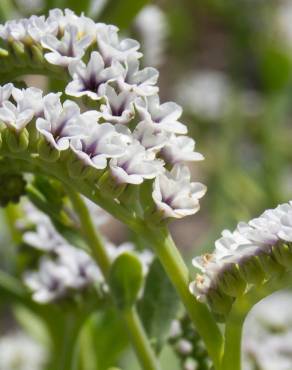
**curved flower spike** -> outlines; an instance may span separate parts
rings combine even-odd
[[[104,59],[106,65],[110,65],[113,60],[124,62],[130,55],[136,58],[140,58],[143,54],[137,51],[140,46],[137,40],[129,39],[124,39],[120,41],[118,35],[118,28],[111,25],[106,25],[101,23],[97,25],[97,37],[98,49],[102,55]]]
[[[206,192],[206,187],[200,183],[190,183],[190,174],[189,169],[185,166],[175,165],[171,171],[172,172],[166,172],[156,177],[154,183],[152,197],[159,211],[161,211],[163,218],[181,218],[196,213],[200,208],[199,199],[203,197]]]
[[[75,103],[68,100],[64,102],[63,107],[60,101],[59,96],[55,94],[48,94],[44,99],[44,118],[38,118],[36,122],[36,128],[49,144],[54,148],[60,151],[65,150],[69,148],[69,139],[82,134],[82,127],[77,124],[77,120],[80,115],[80,107]]]
[[[147,67],[142,70],[139,70],[139,60],[131,54],[127,59],[125,63],[125,69],[124,67],[123,78],[119,82],[121,88],[133,91],[138,95],[143,96],[149,96],[157,93],[159,89],[156,85],[158,79],[159,73],[156,69],[151,67]]]
[[[141,184],[144,179],[150,179],[154,178],[163,171],[163,161],[155,159],[153,155],[146,151],[144,147],[138,142],[134,142],[128,146],[125,154],[118,158],[110,160],[110,170],[112,175],[118,183]]]
[[[180,136],[172,135],[171,137],[161,151],[161,154],[165,161],[173,165],[179,163],[189,161],[200,161],[204,159],[203,155],[199,153],[194,151],[195,147],[195,142],[192,138],[185,136]]]
[[[86,132],[84,133],[82,138],[76,138],[71,140],[71,148],[79,159],[85,164],[83,165],[91,166],[97,169],[104,169],[107,165],[107,158],[115,158],[123,155],[126,150],[126,144],[121,134],[117,133],[114,126],[109,123],[96,124],[98,123],[87,124],[85,127]],[[88,116],[85,112],[81,119],[88,117]]]
[[[34,111],[31,109],[22,109],[18,106],[16,106],[9,101],[4,101],[1,108],[0,109],[0,120],[9,128],[17,132],[19,132],[24,129],[27,125],[32,119],[34,115]]]
[[[100,108],[102,115],[103,119],[108,122],[115,123],[125,124],[129,122],[134,116],[134,102],[137,95],[133,93],[128,91],[123,91],[117,93],[113,87],[109,85],[103,85],[100,90],[103,95],[105,96],[106,100],[106,104],[102,104]]]
[[[92,100],[98,100],[104,96],[100,93],[100,89],[103,84],[113,81],[122,74],[122,66],[117,62],[113,62],[111,66],[106,69],[104,63],[102,56],[97,52],[95,51],[91,53],[90,59],[87,65],[80,60],[70,63],[69,68],[69,72],[73,79],[66,87],[66,94],[71,96],[80,97],[85,95],[89,96]]]
[[[78,32],[78,27],[71,25],[69,25],[65,28],[64,35],[60,41],[55,36],[51,35],[44,36],[41,41],[42,46],[46,49],[52,50],[44,55],[46,60],[50,63],[56,65],[63,66],[67,67],[72,61],[81,59],[83,56],[86,50],[92,42],[92,37],[88,35],[84,36],[80,38]]]
[[[163,130],[174,133],[181,134],[187,134],[187,129],[185,125],[178,121],[182,113],[182,108],[174,102],[167,102],[160,105],[159,95],[154,95],[147,97],[146,101],[141,98],[137,99],[135,105],[142,119],[157,127],[157,129]]]

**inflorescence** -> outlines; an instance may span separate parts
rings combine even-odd
[[[193,259],[193,265],[200,270],[200,274],[197,274],[195,281],[191,283],[190,288],[191,292],[201,301],[208,302],[214,311],[220,314],[227,314],[235,298],[245,293],[253,286],[267,281],[271,276],[291,268],[292,252],[292,202],[290,202],[264,212],[260,217],[253,219],[247,223],[241,221],[234,231],[224,230],[221,238],[215,242],[215,251]]]
[[[83,15],[79,16],[69,10],[53,9],[47,18],[34,16],[27,19],[9,21],[0,27],[0,34],[3,48],[0,53],[3,63],[3,72],[8,71],[13,63],[23,71],[29,72],[29,68],[34,62],[38,67],[38,73],[44,73],[43,70],[54,71],[57,77],[65,77],[68,82],[65,89],[65,94],[72,97],[75,101],[65,99],[61,92],[45,94],[40,89],[34,88],[20,89],[9,83],[0,87],[0,116],[2,131],[2,141],[7,142],[11,150],[18,151],[28,148],[34,157],[53,162],[59,159],[61,153],[70,153],[71,163],[69,175],[79,177],[86,176],[89,170],[93,171],[101,188],[106,183],[114,183],[119,190],[114,196],[120,195],[127,185],[138,185],[148,180],[153,181],[152,197],[161,218],[179,218],[198,212],[200,199],[207,189],[200,183],[191,182],[191,174],[185,162],[202,160],[203,156],[195,151],[195,141],[186,135],[187,127],[179,121],[182,113],[182,108],[173,102],[160,103],[157,84],[158,71],[150,67],[140,69],[140,59],[143,55],[139,50],[139,43],[131,39],[119,39],[118,27],[94,22]],[[88,106],[89,110],[82,111],[76,100]]]

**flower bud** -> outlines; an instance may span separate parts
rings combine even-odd
[[[222,290],[225,294],[229,295],[232,297],[236,297],[241,296],[244,292],[246,288],[246,282],[241,276],[237,265],[231,265],[219,275],[218,280],[218,288]]]
[[[29,135],[28,130],[24,129],[18,132],[10,129],[8,129],[4,131],[4,136],[8,147],[11,151],[15,153],[24,151],[27,149],[29,142]]]
[[[40,65],[44,63],[45,61],[41,47],[38,45],[32,45],[30,49],[31,49],[32,56],[33,62]]]
[[[279,263],[283,266],[287,268],[291,268],[292,262],[292,254],[291,245],[287,244],[281,244],[283,245],[275,246],[272,249],[272,251],[273,255],[278,262]]]
[[[224,316],[228,314],[231,308],[234,298],[227,295],[223,293],[223,292],[216,288],[210,288],[208,292],[208,303],[209,303],[212,310],[217,314],[222,315]]]
[[[280,264],[279,264],[277,260],[273,255],[267,254],[261,254],[259,257],[260,261],[267,276],[274,275],[280,273],[284,271],[284,267]]]
[[[47,142],[46,142],[42,137],[38,143],[38,152],[40,156],[41,159],[48,162],[55,162],[59,159],[60,155],[60,152],[54,148]]]
[[[71,176],[74,180],[74,178],[78,178],[81,179],[87,177],[87,175],[89,175],[92,170],[93,169],[83,163],[85,162],[83,162],[77,158],[70,158],[67,162],[67,167],[70,178]]]
[[[111,175],[109,171],[106,171],[101,177],[98,182],[98,186],[102,189],[101,190],[105,192],[112,197],[117,198],[122,194],[128,184],[124,183],[118,184],[115,180]]]
[[[246,259],[240,263],[239,264],[239,269],[240,273],[243,278],[247,283],[256,284],[256,285],[262,283],[265,278],[265,273],[260,262],[258,257],[257,256],[253,256],[252,258]]]

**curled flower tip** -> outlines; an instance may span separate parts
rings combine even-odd
[[[194,282],[190,283],[190,290],[198,299],[209,303],[214,312],[225,315],[229,312],[233,302],[237,297],[242,295],[249,291],[252,286],[257,286],[267,282],[272,278],[276,278],[285,272],[291,270],[292,264],[292,247],[291,243],[292,227],[292,206],[290,202],[264,212],[260,217],[253,219],[247,223],[240,222],[233,232],[227,230],[223,230],[222,237],[215,242],[215,249],[213,253],[193,259],[193,265],[201,271],[197,276]]]

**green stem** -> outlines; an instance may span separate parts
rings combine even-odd
[[[157,230],[148,228],[143,234],[145,239],[150,242],[165,270],[177,291],[188,313],[200,335],[203,339],[206,345],[208,352],[214,363],[215,368],[219,367],[223,346],[222,336],[218,326],[213,316],[205,304],[199,303],[190,292],[189,289],[190,278],[188,269],[185,264],[171,237],[168,232],[164,229]]]
[[[135,348],[136,353],[139,353],[139,359],[143,369],[148,370],[158,370],[159,368],[156,358],[154,357],[152,348],[150,346],[140,319],[135,308],[134,307],[123,311],[122,315],[127,325],[132,342]],[[144,344],[147,343],[147,345]]]
[[[275,276],[262,285],[253,287],[248,293],[241,297],[237,298],[228,317],[225,328],[225,336],[224,353],[221,365],[220,370],[241,370],[241,350],[242,328],[245,318],[252,307],[261,300],[281,289],[291,287],[291,272],[286,272],[279,276]]]
[[[76,212],[79,216],[82,232],[92,251],[93,255],[103,274],[106,281],[109,275],[111,264],[110,260],[103,242],[94,225],[87,207],[80,195],[73,190],[68,188],[67,191]],[[136,310],[134,308],[120,312],[126,324],[129,335],[141,365],[144,370],[158,370],[159,366],[157,360],[148,340],[147,336]]]

